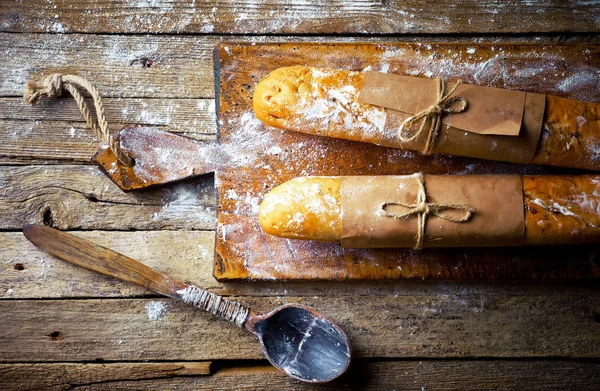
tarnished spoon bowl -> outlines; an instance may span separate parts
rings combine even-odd
[[[350,345],[344,332],[335,324],[314,310],[304,306],[291,304],[281,306],[266,314],[261,314],[243,305],[197,287],[174,279],[135,260],[88,241],[46,226],[28,225],[24,227],[24,235],[33,243],[45,251],[64,260],[88,269],[126,281],[132,282],[169,297],[181,300],[195,307],[209,312],[248,330],[257,335],[268,360],[276,367],[298,380],[315,383],[330,381],[341,375],[348,367],[350,360]]]
[[[268,314],[251,316],[246,323],[245,327],[257,335],[268,359],[274,366],[284,371],[289,375],[297,379],[308,382],[326,382],[336,378],[346,371],[349,365],[351,353],[349,341],[344,332],[335,324],[314,310],[294,303],[278,307]]]

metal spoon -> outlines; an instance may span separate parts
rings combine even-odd
[[[268,314],[260,314],[247,307],[191,285],[178,281],[135,260],[113,251],[85,240],[43,225],[26,225],[23,230],[25,237],[43,250],[57,257],[82,267],[126,281],[132,282],[169,297],[182,300],[187,303],[212,313],[245,328],[258,336],[265,355],[272,365],[298,380],[315,383],[333,380],[346,371],[350,362],[350,346],[347,336],[338,326],[314,310],[300,305],[288,304],[276,308]]]

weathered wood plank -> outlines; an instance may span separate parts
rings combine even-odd
[[[597,283],[593,281],[567,281],[541,284],[537,283],[517,282],[502,283],[486,281],[454,282],[423,281],[419,280],[398,282],[390,281],[378,282],[326,283],[320,282],[234,283],[218,284],[212,276],[214,249],[214,231],[158,231],[76,231],[71,233],[122,253],[170,275],[224,295],[281,296],[338,296],[358,295],[381,296],[443,296],[454,295],[484,298],[491,296],[560,296],[566,293],[584,296],[594,294]],[[89,271],[79,268],[45,253],[33,245],[19,232],[0,232],[0,298],[6,299],[49,298],[132,297],[150,294],[144,289]]]
[[[130,283],[120,281],[76,266],[44,253],[31,243],[19,232],[1,232],[0,237],[0,298],[92,297],[141,296],[155,293]],[[137,259],[151,267],[168,274],[180,280],[209,288],[217,286],[211,274],[214,249],[214,231],[168,231],[164,231],[106,232],[94,231],[74,232],[73,234]]]
[[[120,124],[132,124],[162,126],[165,130],[182,133],[192,138],[195,134],[216,134],[215,117],[215,107],[213,99],[150,99],[128,98],[107,98],[103,100],[106,115],[109,123],[118,128]],[[0,98],[0,120],[67,122],[85,122],[73,99],[69,96],[63,98],[50,100],[40,99],[34,106],[28,105],[21,97],[9,98]],[[93,109],[93,103],[91,99],[86,99],[88,106]]]
[[[600,269],[594,261],[597,250],[595,246],[571,248],[482,248],[430,249],[422,252],[394,249],[347,249],[333,243],[284,239],[266,234],[258,223],[259,204],[272,188],[295,177],[311,175],[406,175],[422,171],[431,174],[518,174],[525,175],[558,173],[555,169],[463,158],[439,154],[428,156],[416,152],[274,129],[257,120],[252,108],[254,85],[275,69],[300,63],[317,67],[381,70],[392,73],[462,80],[467,83],[557,95],[594,102],[600,100],[600,90],[597,80],[600,75],[600,45],[462,44],[313,44],[291,43],[253,45],[225,43],[219,47],[219,139],[224,168],[216,170],[215,179],[220,194],[218,210],[215,275],[218,280],[255,279],[319,280],[432,278],[437,279],[502,279],[591,278],[600,276]]]
[[[370,37],[366,36],[350,37],[313,37],[283,36],[275,37],[251,36],[162,36],[55,34],[14,34],[0,33],[0,53],[11,61],[0,61],[0,96],[21,97],[28,81],[56,72],[74,73],[87,78],[97,86],[103,97],[143,97],[166,98],[214,98],[214,83],[212,49],[222,41],[250,42],[395,42],[401,40],[396,37]],[[557,42],[600,42],[600,37],[528,36],[524,37],[485,37],[486,42],[534,42],[538,43]],[[400,38],[405,42],[481,42],[483,38],[474,36],[426,37],[413,36]],[[9,7],[0,8],[1,13]]]
[[[120,230],[177,229],[196,230],[215,229],[215,194],[211,177],[204,176],[138,193],[124,193],[95,166],[62,166],[0,166],[0,229],[9,230],[20,230],[24,224],[45,222],[61,229],[99,229]]]
[[[188,137],[195,138],[216,133],[215,103],[213,99],[150,99],[128,98],[107,98],[102,100],[110,127],[116,129],[126,124],[147,125],[159,126],[164,130],[182,134]],[[41,98],[35,106],[30,106],[21,97],[9,98],[0,98],[0,120],[19,121],[29,121],[66,122],[85,123],[83,118],[74,100],[70,97],[49,100]],[[93,109],[93,103],[91,99],[85,99],[89,107]],[[3,124],[0,128],[5,128]]]
[[[302,383],[286,376],[270,366],[225,367],[210,376],[201,376],[207,362],[123,364],[0,364],[0,387],[16,391],[36,389],[55,390],[118,390],[129,391],[133,389],[156,390],[171,389],[184,390],[256,390],[260,389],[329,390],[359,389],[364,390],[468,390],[493,391],[500,390],[561,391],[566,389],[593,390],[600,388],[600,365],[595,361],[569,360],[497,360],[481,361],[469,360],[383,361],[373,362],[358,360],[353,362],[347,374],[332,383],[321,385]],[[131,367],[133,373],[123,373]],[[119,368],[115,373],[108,372],[114,368]],[[100,374],[92,372],[99,369]]]
[[[411,296],[371,297],[367,296],[262,298],[240,297],[235,299],[260,311],[266,311],[285,302],[295,302],[313,307],[329,317],[347,332],[352,344],[354,357],[596,357],[600,357],[600,337],[597,318],[600,311],[600,298],[597,294],[584,296],[567,293],[561,296],[526,296],[500,297],[449,296],[429,297]],[[169,299],[106,299],[96,300],[0,300],[0,311],[3,315],[0,324],[0,361],[6,362],[122,360],[183,360],[250,359],[264,358],[254,336],[209,315],[192,309],[180,302]]]
[[[59,99],[50,101],[43,99],[35,106],[31,107],[20,98],[0,98],[0,156],[9,157],[89,162],[90,158],[98,149],[98,143],[94,132],[87,127],[81,114],[72,98]],[[112,131],[116,131],[128,124],[157,126],[161,129],[199,140],[216,140],[216,125],[214,99],[110,99],[104,100],[106,116]],[[92,102],[88,101],[89,107],[93,107]]]
[[[55,72],[76,74],[87,78],[95,84],[103,97],[203,98],[210,98],[214,96],[212,50],[221,37],[213,37],[101,36],[78,35],[0,34],[0,54],[12,60],[0,62],[0,73],[3,77],[0,83],[0,96],[22,96],[27,82]],[[147,61],[151,62],[150,66],[145,65]]]
[[[158,379],[165,380],[180,377],[194,376],[196,380],[198,376],[210,375],[211,362],[158,362],[156,363],[130,363],[82,364],[63,363],[57,364],[6,364],[0,365],[0,389],[17,391],[38,389],[51,390],[70,390],[85,387],[101,388],[106,389],[113,382],[136,382],[150,379],[152,383]]]
[[[190,33],[314,34],[393,34],[406,33],[415,34],[549,32],[595,32],[598,27],[596,15],[600,12],[600,6],[595,2],[576,1],[565,4],[559,1],[532,0],[517,2],[464,0],[456,1],[450,6],[440,8],[437,3],[417,0],[403,1],[332,1],[323,3],[302,1],[291,1],[281,2],[269,0],[246,2],[220,1],[130,1],[55,0],[40,4],[28,2],[12,2],[0,8],[0,30],[15,32],[63,32]]]

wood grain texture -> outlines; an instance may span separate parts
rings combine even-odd
[[[235,300],[263,312],[286,302],[303,304],[320,311],[347,332],[353,348],[353,357],[556,357],[597,357],[600,353],[600,337],[597,319],[600,308],[599,295],[576,295],[567,293],[561,296],[496,296],[482,297],[457,295],[433,297],[409,296],[371,297],[367,296],[262,298],[243,296]],[[122,360],[174,360],[263,359],[260,346],[253,335],[175,300],[165,299],[126,299],[80,300],[0,300],[0,311],[3,315],[0,345],[0,361],[7,362]]]
[[[329,38],[317,37],[292,37],[212,36],[156,36],[61,34],[57,35],[39,34],[12,34],[0,33],[0,53],[12,60],[0,62],[0,73],[3,77],[0,87],[0,96],[21,97],[29,81],[42,79],[46,75],[57,72],[78,74],[92,81],[103,97],[125,98],[132,97],[168,98],[185,99],[214,98],[213,48],[220,42],[230,40],[254,42],[273,41],[352,41],[358,38],[340,37]],[[366,37],[357,39],[372,40]],[[135,105],[130,111],[135,112]]]
[[[98,143],[94,132],[88,128],[72,97],[48,100],[43,98],[34,106],[30,106],[21,98],[14,98],[0,98],[0,154],[4,159],[17,158],[38,160],[89,163],[91,156],[98,151]],[[198,140],[216,140],[216,122],[213,99],[170,99],[108,98],[103,100],[110,131],[115,132],[129,124],[151,126]],[[88,107],[93,107],[92,101],[87,99]]]
[[[148,266],[143,263],[87,240],[57,229],[44,225],[34,225],[25,225],[23,233],[26,238],[47,253],[80,267],[105,275],[141,286],[159,294],[178,299],[177,291],[187,288],[186,284]]]
[[[574,360],[496,360],[478,361],[474,360],[374,361],[355,360],[348,373],[332,383],[316,385],[298,382],[267,365],[238,366],[227,366],[218,369],[210,376],[203,376],[208,363],[202,362],[168,363],[66,364],[0,364],[0,387],[16,391],[43,388],[47,390],[118,390],[129,391],[133,389],[154,390],[172,389],[183,390],[255,390],[259,389],[330,390],[358,389],[363,390],[472,390],[491,391],[502,390],[561,391],[565,389],[596,390],[600,387],[600,366],[596,361]]]
[[[105,112],[110,125],[114,125],[115,128],[131,124],[142,125],[153,125],[169,131],[183,134],[189,137],[195,137],[199,135],[216,133],[214,99],[152,99],[130,98],[103,98]],[[74,122],[81,123],[85,122],[74,100],[67,93],[66,97],[49,99],[45,98],[41,99],[33,106],[26,103],[22,97],[9,98],[0,98],[0,120],[63,122]],[[89,98],[85,100],[88,106],[93,110],[93,101]]]
[[[19,232],[2,232],[0,236],[0,298],[103,297],[135,297],[154,293],[130,283],[124,282],[83,269],[45,253],[31,243]],[[72,232],[77,236],[109,248],[140,261],[149,266],[183,281],[207,288],[218,287],[211,275],[212,262],[214,250],[214,231],[159,231],[126,232],[118,231],[92,231]]]
[[[435,3],[419,0],[401,1],[332,1],[327,3],[261,0],[248,3],[227,1],[131,1],[54,0],[37,6],[29,2],[4,4],[0,12],[0,30],[15,32],[49,32],[60,33],[71,32],[178,33],[307,34],[426,34],[544,32],[592,32],[597,30],[597,21],[594,17],[600,10],[598,3],[581,1],[569,3],[568,7],[559,1],[530,0],[516,3],[500,1],[483,2],[475,0],[461,0],[441,9]]]
[[[211,362],[157,362],[155,363],[103,363],[73,364],[69,363],[51,364],[6,364],[0,365],[0,388],[6,390],[32,390],[36,389],[51,390],[68,390],[101,387],[108,390],[112,382],[138,382],[149,379],[152,383],[158,379],[165,380],[171,380],[178,377],[199,376],[210,375]]]
[[[11,61],[0,61],[0,73],[3,77],[0,83],[0,97],[21,97],[28,82],[54,72],[73,73],[89,79],[95,84],[103,97],[126,98],[168,98],[185,99],[214,98],[214,81],[212,51],[217,44],[228,41],[261,43],[274,42],[397,42],[400,38],[360,36],[351,37],[337,36],[330,37],[316,36],[303,37],[293,36],[240,36],[148,35],[144,36],[126,35],[46,34],[16,34],[0,33],[0,53]],[[600,36],[582,36],[500,37],[492,36],[484,38],[471,36],[431,37],[408,36],[400,39],[407,42],[482,42],[537,42],[541,43],[556,42],[600,42]],[[1,13],[8,7],[1,7]]]
[[[77,74],[93,82],[103,97],[124,97],[185,98],[195,99],[213,97],[213,82],[212,50],[222,37],[201,37],[111,36],[12,34],[0,34],[0,53],[12,60],[1,62],[0,71],[4,75],[0,88],[0,96],[21,96],[28,81],[41,79],[45,75],[57,72]],[[144,66],[146,61],[152,61],[150,66]]]
[[[67,164],[75,162],[85,164],[89,163],[91,158],[98,150],[100,146],[94,132],[88,128],[86,124],[81,122],[45,121],[24,121],[0,120],[0,155],[6,159],[29,159],[30,163],[38,164],[52,162],[62,164]],[[198,140],[215,141],[215,135],[199,133],[190,133],[184,132],[184,136]],[[111,126],[111,133],[117,131],[121,126]],[[165,127],[168,132],[173,130]],[[172,133],[182,133],[177,130]]]
[[[63,165],[49,166],[0,167],[0,216],[0,229],[9,230],[19,230],[27,223],[46,223],[60,229],[107,229],[111,230],[146,229],[172,229],[199,230],[214,229],[215,223],[215,196],[212,184],[208,177],[200,177],[139,193],[124,193],[115,185],[96,167]]]
[[[386,296],[441,296],[456,295],[477,297],[500,296],[560,296],[567,293],[586,296],[594,293],[596,284],[592,281],[570,281],[536,284],[526,282],[460,281],[382,281],[375,283],[368,281],[354,281],[350,283],[292,282],[217,283],[212,275],[214,252],[214,231],[203,231],[158,230],[160,231],[76,231],[71,233],[122,253],[170,275],[222,295],[285,296],[313,296],[336,297],[352,295]],[[1,299],[119,297],[138,297],[151,293],[141,288],[79,268],[45,253],[33,245],[19,232],[0,232],[0,293]]]
[[[42,221],[46,205],[51,207],[47,220],[65,228],[114,230],[76,233],[180,277],[228,295],[247,295],[241,299],[264,308],[300,296],[343,321],[365,342],[358,347],[365,357],[420,356],[448,349],[452,360],[355,361],[348,378],[330,385],[314,386],[293,381],[267,365],[221,362],[212,377],[201,374],[206,363],[189,362],[190,357],[260,357],[256,341],[246,334],[239,343],[228,324],[173,306],[169,300],[20,300],[16,298],[66,298],[133,297],[147,294],[143,289],[82,270],[38,252],[17,232],[0,232],[0,298],[0,358],[8,351],[21,364],[0,364],[0,389],[77,389],[81,390],[236,389],[433,389],[598,390],[598,362],[572,359],[456,360],[455,347],[475,357],[511,352],[509,356],[558,355],[597,349],[598,291],[594,281],[557,281],[538,283],[519,281],[396,281],[216,283],[211,276],[214,233],[189,230],[215,228],[213,176],[138,194],[124,195],[95,168],[68,165],[85,164],[96,144],[69,98],[32,108],[24,107],[20,97],[29,79],[57,71],[78,73],[93,80],[105,98],[110,124],[147,122],[196,138],[215,137],[213,113],[193,105],[215,98],[211,49],[222,41],[274,42],[397,41],[398,37],[369,34],[428,33],[453,35],[402,35],[402,41],[522,43],[574,42],[599,43],[597,2],[524,1],[516,2],[459,0],[445,6],[432,2],[330,2],[326,4],[258,2],[58,0],[40,2],[0,0],[0,31],[14,33],[0,35],[0,98],[0,133],[0,205],[0,230],[20,230],[23,223]],[[562,82],[572,94],[586,80],[599,78],[596,69],[579,69],[580,77],[562,77],[563,61],[546,61],[552,68],[505,77],[510,70],[500,58],[487,64],[480,74],[492,81],[494,75],[502,75],[496,82],[533,79],[540,88],[555,88]],[[119,362],[111,365],[56,362],[82,359],[162,360],[154,363]],[[163,318],[150,322],[145,304],[156,302],[168,304]],[[359,309],[372,323],[353,326]],[[517,251],[512,269],[529,268]],[[209,35],[211,34],[297,34],[293,36]],[[59,170],[33,165],[40,164],[67,164]],[[431,270],[431,275],[453,271],[452,267]],[[166,32],[200,33],[196,35],[160,35]],[[290,299],[256,298],[283,295]],[[125,229],[149,229],[157,231],[117,231]],[[18,263],[25,265],[21,272],[13,268]],[[23,363],[45,360],[57,363]]]
[[[381,147],[374,145],[284,131],[266,126],[253,115],[251,100],[255,85],[274,69],[295,64],[353,70],[370,69],[417,76],[459,79],[472,84],[554,94],[589,101],[600,101],[600,90],[595,80],[600,73],[600,45],[413,44],[409,43],[369,44],[243,44],[223,43],[219,49],[219,99],[217,108],[222,165],[215,175],[219,198],[215,268],[215,277],[220,280],[252,279],[319,280],[422,278],[447,279],[501,279],[592,278],[600,275],[600,270],[595,263],[596,246],[554,248],[550,247],[454,249],[428,249],[421,252],[395,249],[343,249],[338,244],[284,239],[266,234],[259,226],[257,216],[261,200],[270,189],[294,177],[313,175],[394,175],[421,172],[428,174],[548,174],[568,171],[532,165],[521,165],[441,155],[426,156],[415,152]]]

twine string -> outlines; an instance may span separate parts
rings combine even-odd
[[[454,86],[448,89],[445,81],[438,77],[437,102],[426,109],[406,119],[401,125],[399,131],[399,139],[403,142],[410,142],[421,136],[429,124],[428,132],[425,146],[422,152],[425,154],[430,154],[438,136],[442,121],[443,114],[455,114],[463,112],[467,109],[468,103],[466,99],[459,96],[451,97],[461,83],[459,79]],[[410,135],[405,135],[405,128],[411,128],[417,121],[421,121],[419,129]]]
[[[418,250],[422,249],[424,244],[426,233],[426,224],[428,216],[435,216],[448,221],[458,223],[463,223],[469,221],[472,217],[475,210],[467,205],[461,204],[456,204],[434,203],[427,202],[427,196],[424,177],[422,173],[412,175],[418,182],[418,192],[416,202],[411,204],[400,202],[385,202],[381,207],[385,216],[400,220],[404,220],[411,216],[416,215],[418,220],[416,243],[413,249]],[[392,213],[386,209],[392,205],[396,205],[404,207],[409,210],[399,213]],[[444,213],[445,210],[456,210],[465,212],[459,216],[454,216]]]
[[[250,309],[236,302],[231,301],[225,298],[192,285],[191,285],[183,290],[177,292],[184,302],[211,313],[235,324],[242,328],[250,313]]]
[[[122,151],[118,142],[116,142],[110,133],[103,106],[101,96],[96,88],[86,79],[82,77],[74,75],[64,75],[56,73],[46,77],[41,84],[29,83],[28,87],[25,93],[24,98],[28,104],[34,105],[41,97],[53,98],[60,96],[65,89],[72,95],[76,102],[80,111],[84,118],[88,127],[94,131],[100,143],[104,144],[109,146],[121,164],[130,167],[134,165],[134,160]],[[81,92],[80,94],[79,87],[85,90],[91,95],[96,110],[97,124],[94,120]]]

